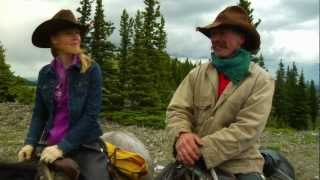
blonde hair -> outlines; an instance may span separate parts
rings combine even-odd
[[[82,49],[78,49],[80,50],[77,50],[77,52],[72,52],[75,54],[79,56],[81,67],[80,73],[85,73],[91,66],[93,62],[94,61],[90,58],[91,57],[84,52],[86,51]],[[53,56],[54,57],[58,56],[57,50],[56,49],[52,47],[51,49],[51,53]]]
[[[85,54],[84,50],[81,49],[81,53],[79,55],[80,62],[81,64],[81,68],[80,72],[83,73],[85,73],[91,66],[93,61],[89,56]]]

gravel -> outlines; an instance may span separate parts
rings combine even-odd
[[[302,180],[319,180],[319,131],[296,131],[288,129],[276,129],[268,128],[263,134],[261,140],[262,146],[269,147],[279,150],[288,158],[295,168],[297,179]],[[8,161],[10,162],[17,161],[17,153],[19,149],[23,144],[24,139],[32,113],[32,107],[15,103],[0,103],[0,161]],[[154,129],[146,127],[128,126],[123,126],[116,123],[105,120],[101,120],[101,124],[104,132],[114,131],[119,130],[124,131],[128,131],[136,135],[147,147],[153,159],[154,167],[155,171],[158,172],[167,164],[173,160],[172,155],[172,148],[169,143],[166,131],[161,129]]]

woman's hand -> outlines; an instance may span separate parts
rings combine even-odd
[[[29,160],[31,159],[31,155],[32,155],[34,149],[32,145],[26,145],[24,146],[20,149],[20,150],[18,154],[18,161],[23,162],[21,161]]]
[[[58,159],[59,157],[60,159],[63,155],[63,151],[60,149],[59,149],[57,145],[52,145],[54,146],[49,146],[45,148],[44,149],[41,154],[40,161],[42,161],[46,163],[51,163]]]

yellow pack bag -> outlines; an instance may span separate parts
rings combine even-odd
[[[136,153],[129,151],[124,150],[119,148],[112,144],[107,142],[104,142],[107,148],[108,156],[110,160],[112,165],[116,167],[119,171],[131,179],[135,180],[139,180],[141,176],[143,176],[147,174],[147,164],[144,158],[140,155]]]

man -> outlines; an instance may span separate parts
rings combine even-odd
[[[173,138],[175,143],[174,148],[177,160],[188,166],[196,165],[200,162],[204,163],[207,169],[215,168],[215,170],[232,174],[238,179],[261,179],[262,170],[264,161],[258,150],[259,146],[259,139],[266,124],[271,108],[274,89],[274,81],[269,73],[251,61],[251,54],[255,54],[259,50],[260,44],[260,37],[254,26],[250,23],[249,18],[245,11],[240,6],[231,6],[222,11],[217,17],[212,24],[196,29],[211,39],[213,52],[211,62],[198,66],[189,73],[181,83],[174,95],[167,109],[167,126],[169,133]]]

